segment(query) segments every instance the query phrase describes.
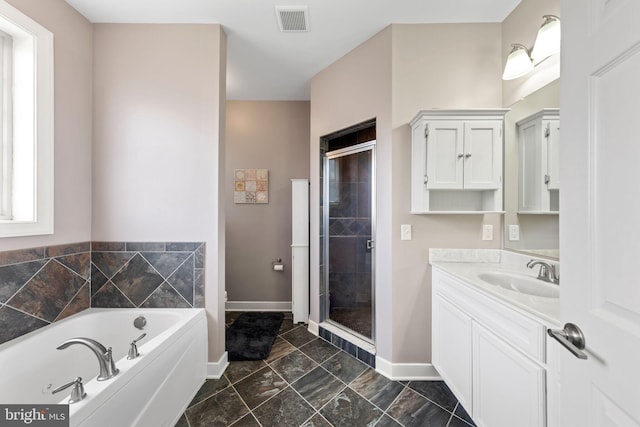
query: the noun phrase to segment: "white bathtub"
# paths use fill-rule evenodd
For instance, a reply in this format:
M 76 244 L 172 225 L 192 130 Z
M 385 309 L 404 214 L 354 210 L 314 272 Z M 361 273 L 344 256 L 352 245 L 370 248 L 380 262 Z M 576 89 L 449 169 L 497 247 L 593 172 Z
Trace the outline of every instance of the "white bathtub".
M 6 343 L 0 346 L 0 403 L 37 404 L 67 403 L 71 388 L 54 395 L 50 392 L 58 386 L 72 381 L 78 376 L 82 377 L 87 396 L 84 400 L 70 405 L 70 425 L 88 427 L 173 426 L 205 380 L 207 359 L 207 329 L 204 309 L 88 309 L 78 314 Z M 97 358 L 90 349 L 82 345 L 73 345 L 63 350 L 56 349 L 61 342 L 74 337 L 91 338 L 113 349 L 113 357 L 120 372 L 110 380 L 96 381 L 99 370 Z M 127 360 L 129 343 L 144 332 L 148 335 L 138 343 L 139 358 Z M 144 316 L 148 323 L 142 331 L 134 327 L 133 322 L 139 316 Z

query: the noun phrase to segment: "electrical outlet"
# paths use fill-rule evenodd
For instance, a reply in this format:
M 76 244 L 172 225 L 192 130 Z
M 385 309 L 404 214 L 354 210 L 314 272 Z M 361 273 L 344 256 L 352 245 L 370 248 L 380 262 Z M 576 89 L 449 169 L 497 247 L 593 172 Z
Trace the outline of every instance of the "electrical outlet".
M 485 224 L 483 225 L 482 234 L 482 239 L 485 240 L 493 240 L 493 225 L 489 224 Z
M 412 228 L 411 224 L 401 224 L 401 240 L 412 240 Z
M 512 241 L 518 241 L 519 239 L 519 225 L 509 225 L 509 229 L 508 227 L 509 233 L 509 240 Z

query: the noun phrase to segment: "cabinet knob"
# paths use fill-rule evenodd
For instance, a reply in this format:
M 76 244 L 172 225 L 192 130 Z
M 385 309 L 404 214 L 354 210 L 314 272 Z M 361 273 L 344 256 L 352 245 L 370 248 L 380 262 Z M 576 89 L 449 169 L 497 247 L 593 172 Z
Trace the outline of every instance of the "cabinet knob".
M 469 152 L 468 152 L 463 156 L 466 158 L 468 158 L 472 156 L 473 155 Z
M 464 157 L 465 155 L 463 153 L 459 153 L 457 156 L 459 159 Z

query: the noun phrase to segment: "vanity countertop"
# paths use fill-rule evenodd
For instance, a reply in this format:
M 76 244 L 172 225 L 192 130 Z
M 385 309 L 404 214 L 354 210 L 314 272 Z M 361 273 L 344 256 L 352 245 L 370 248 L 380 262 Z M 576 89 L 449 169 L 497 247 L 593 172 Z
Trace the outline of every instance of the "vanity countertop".
M 444 252 L 438 252 L 432 249 L 430 253 L 430 263 L 432 267 L 448 274 L 462 281 L 467 285 L 487 295 L 536 317 L 549 326 L 556 327 L 560 324 L 560 298 L 550 298 L 530 295 L 502 288 L 486 282 L 478 278 L 479 274 L 489 272 L 501 272 L 525 275 L 537 280 L 537 270 L 526 269 L 526 262 L 532 258 L 497 250 L 484 251 L 480 250 L 464 250 L 466 255 L 473 254 L 473 256 L 456 257 L 453 250 L 446 250 L 446 256 L 442 256 Z

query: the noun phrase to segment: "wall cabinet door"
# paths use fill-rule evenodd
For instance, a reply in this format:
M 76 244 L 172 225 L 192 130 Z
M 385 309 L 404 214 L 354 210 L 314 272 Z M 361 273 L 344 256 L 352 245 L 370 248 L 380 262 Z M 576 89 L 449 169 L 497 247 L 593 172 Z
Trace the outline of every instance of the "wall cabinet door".
M 463 179 L 464 156 L 464 123 L 461 121 L 449 121 L 445 122 L 430 122 L 426 123 L 428 135 L 426 137 L 427 149 L 426 153 L 427 159 L 427 189 L 459 189 L 463 188 L 464 178 Z
M 470 317 L 438 295 L 434 295 L 433 306 L 433 346 L 432 363 L 466 410 L 470 411 L 472 406 L 472 321 Z
M 491 189 L 497 189 L 501 187 L 502 162 L 502 123 L 494 121 L 476 121 L 465 123 L 464 130 L 464 189 L 478 189 L 482 190 Z
M 519 213 L 550 213 L 558 211 L 560 182 L 559 181 L 559 161 L 560 123 L 558 109 L 543 109 L 543 110 L 517 123 L 518 133 L 519 161 L 518 167 L 519 173 L 518 193 L 519 203 L 518 209 Z
M 502 211 L 502 159 L 503 144 L 502 133 L 505 109 L 491 110 L 439 110 L 419 112 L 410 123 L 412 135 L 411 158 L 411 213 L 461 213 L 497 212 Z
M 547 186 L 548 190 L 560 190 L 559 171 L 559 160 L 560 152 L 559 154 L 560 131 L 560 119 L 554 120 L 547 120 L 547 175 L 548 175 Z
M 482 190 L 499 188 L 501 184 L 502 148 L 501 132 L 502 126 L 501 122 L 491 121 L 475 121 L 471 122 L 453 121 L 427 123 L 428 132 L 427 141 L 427 189 L 433 190 L 460 189 L 477 189 Z
M 473 420 L 480 427 L 545 427 L 545 369 L 532 361 L 511 347 L 488 330 L 474 322 L 472 331 L 474 352 L 473 363 Z

